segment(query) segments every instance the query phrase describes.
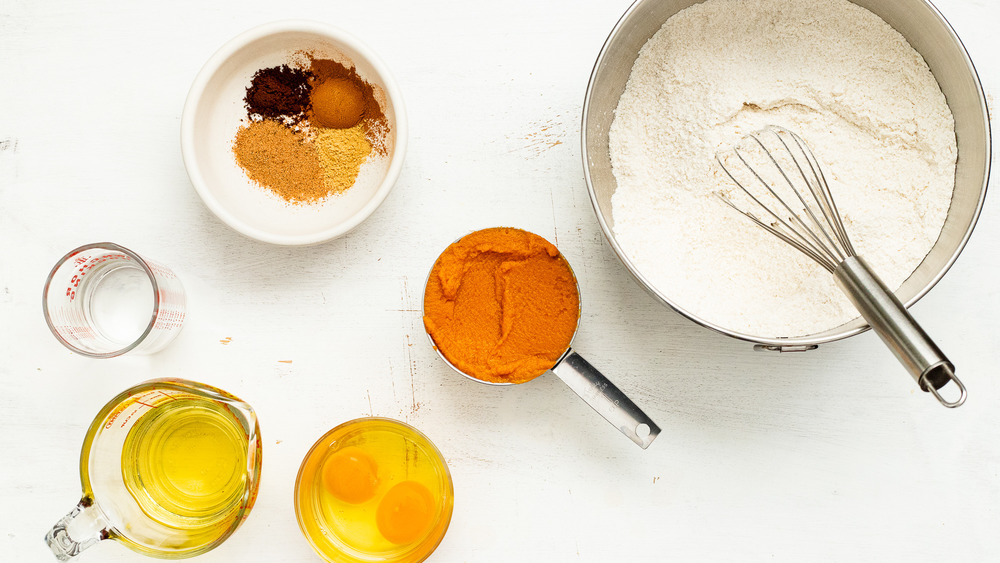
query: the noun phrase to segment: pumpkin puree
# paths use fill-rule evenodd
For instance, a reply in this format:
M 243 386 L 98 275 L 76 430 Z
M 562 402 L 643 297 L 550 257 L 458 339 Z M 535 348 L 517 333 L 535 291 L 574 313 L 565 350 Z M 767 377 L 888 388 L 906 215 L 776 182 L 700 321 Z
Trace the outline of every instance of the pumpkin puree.
M 429 278 L 424 297 L 424 323 L 437 348 L 450 363 L 464 373 L 483 381 L 499 383 L 520 383 L 533 379 L 553 367 L 569 346 L 576 329 L 580 308 L 576 279 L 569 265 L 555 246 L 540 236 L 519 229 L 498 227 L 474 232 L 449 246 L 436 261 Z

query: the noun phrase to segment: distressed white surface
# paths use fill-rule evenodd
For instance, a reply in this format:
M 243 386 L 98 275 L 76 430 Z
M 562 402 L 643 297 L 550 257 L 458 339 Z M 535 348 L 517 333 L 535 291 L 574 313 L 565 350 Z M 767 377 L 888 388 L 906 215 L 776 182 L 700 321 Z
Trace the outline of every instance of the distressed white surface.
M 872 333 L 803 354 L 769 355 L 694 325 L 656 303 L 631 281 L 602 239 L 583 182 L 579 151 L 579 116 L 589 72 L 602 43 L 629 1 L 495 2 L 45 2 L 4 0 L 0 7 L 0 338 L 0 560 L 52 561 L 41 537 L 79 499 L 78 455 L 85 428 L 105 400 L 134 383 L 155 377 L 184 376 L 217 385 L 251 402 L 260 414 L 264 445 L 263 479 L 257 506 L 233 538 L 197 561 L 315 561 L 293 518 L 292 487 L 300 459 L 316 438 L 339 422 L 371 414 L 407 420 L 428 434 L 444 453 L 453 472 L 457 499 L 451 528 L 431 561 L 995 561 L 1000 555 L 1000 348 L 997 341 L 1000 203 L 991 193 L 972 240 L 953 269 L 912 311 L 957 365 L 971 392 L 967 405 L 950 412 L 919 391 Z M 245 239 L 216 220 L 198 200 L 181 164 L 178 139 L 179 117 L 189 83 L 210 54 L 229 38 L 258 23 L 289 17 L 309 17 L 350 29 L 384 57 L 405 93 L 411 124 L 410 148 L 400 181 L 383 206 L 356 232 L 312 248 L 278 248 Z M 430 348 L 419 320 L 419 298 L 427 271 L 442 247 L 469 230 L 498 225 L 524 227 L 556 241 L 579 273 L 585 312 L 575 346 L 651 415 L 664 430 L 647 452 L 635 447 L 550 375 L 513 389 L 481 386 L 450 372 Z M 73 355 L 56 343 L 41 318 L 40 295 L 45 275 L 58 257 L 78 244 L 112 240 L 172 266 L 188 288 L 190 316 L 181 336 L 160 355 L 99 361 Z M 989 0 L 938 0 L 938 6 L 963 38 L 992 97 L 1000 88 L 999 6 Z M 146 561 L 119 545 L 106 541 L 81 555 L 80 561 Z

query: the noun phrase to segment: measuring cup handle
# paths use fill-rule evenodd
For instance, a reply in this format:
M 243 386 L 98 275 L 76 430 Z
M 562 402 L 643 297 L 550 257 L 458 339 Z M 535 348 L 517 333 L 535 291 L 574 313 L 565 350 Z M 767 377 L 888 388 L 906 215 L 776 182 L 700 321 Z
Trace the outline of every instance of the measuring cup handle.
M 45 537 L 45 541 L 59 561 L 67 561 L 81 552 L 102 540 L 110 537 L 109 525 L 100 511 L 89 496 L 84 496 L 77 506 L 55 524 Z M 69 531 L 72 526 L 75 535 L 80 532 L 84 533 L 85 537 L 74 539 Z
M 595 410 L 634 442 L 644 449 L 648 447 L 659 433 L 660 429 L 651 419 L 622 392 L 579 354 L 570 349 L 563 358 L 552 370 L 558 377 Z

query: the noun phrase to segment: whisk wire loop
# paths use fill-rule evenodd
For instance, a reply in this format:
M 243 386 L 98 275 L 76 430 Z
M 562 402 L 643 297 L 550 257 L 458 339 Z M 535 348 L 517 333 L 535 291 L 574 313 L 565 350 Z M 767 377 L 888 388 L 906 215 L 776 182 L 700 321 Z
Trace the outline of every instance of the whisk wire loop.
M 817 184 L 818 189 L 810 189 L 827 222 L 832 228 L 837 241 L 844 250 L 841 260 L 856 254 L 848 236 L 825 176 L 815 156 L 802 138 L 794 132 L 782 128 L 776 127 L 791 137 L 804 157 L 810 169 L 811 176 Z M 800 171 L 805 181 L 810 183 L 800 166 Z M 783 144 L 788 148 L 784 140 L 779 136 Z M 794 153 L 788 149 L 794 159 Z
M 742 145 L 716 154 L 716 159 L 725 173 L 752 202 L 756 213 L 742 209 L 725 196 L 719 196 L 731 207 L 752 220 L 758 225 L 803 253 L 832 273 L 847 257 L 855 255 L 822 171 L 808 146 L 798 135 L 784 128 L 772 126 L 748 135 Z M 751 150 L 760 151 L 766 170 L 759 165 L 752 165 L 746 156 Z M 749 173 L 744 181 L 737 178 L 734 167 Z M 794 197 L 783 197 L 776 188 L 794 195 Z M 762 186 L 763 192 L 752 188 L 751 184 Z M 778 154 L 785 163 L 779 162 Z M 765 219 L 758 216 L 761 211 Z
M 799 232 L 786 223 L 785 219 L 763 203 L 738 180 L 723 160 L 721 155 L 717 154 L 716 159 L 725 173 L 746 195 L 761 210 L 771 217 L 771 221 L 767 222 L 732 202 L 730 198 L 717 192 L 716 195 L 725 203 L 768 232 L 789 244 L 814 260 L 828 270 L 832 272 L 836 265 L 828 259 L 821 249 L 814 245 L 810 238 L 801 236 Z M 737 150 L 732 153 L 745 164 L 745 160 Z M 766 189 L 770 190 L 766 182 L 761 181 Z M 750 171 L 757 175 L 752 167 L 746 166 Z M 797 217 L 793 213 L 791 217 Z
M 838 215 L 831 211 L 830 206 L 832 199 L 829 195 L 829 187 L 815 172 L 820 168 L 813 164 L 815 157 L 801 139 L 790 131 L 775 128 L 774 134 L 785 150 L 798 171 L 823 219 L 822 223 L 814 212 L 812 207 L 805 199 L 802 193 L 788 177 L 785 170 L 757 136 L 753 138 L 761 147 L 778 170 L 798 199 L 815 229 L 811 229 L 806 225 L 802 225 L 808 234 L 817 238 L 821 236 L 826 245 L 820 245 L 827 250 L 837 264 L 847 258 L 846 250 L 841 251 L 842 246 L 837 244 L 843 241 L 837 234 L 836 225 L 841 223 Z M 790 147 L 781 133 L 786 133 L 795 142 L 798 152 Z M 809 167 L 811 175 L 807 175 L 799 160 L 801 156 Z M 830 230 L 834 231 L 832 236 Z
M 806 241 L 801 241 L 796 238 L 788 235 L 783 231 L 779 230 L 764 222 L 753 214 L 747 212 L 740 208 L 726 197 L 720 195 L 720 199 L 727 205 L 750 220 L 758 226 L 806 255 L 818 263 L 832 273 L 835 265 L 829 263 L 826 257 L 818 252 Z M 751 194 L 750 197 L 756 199 Z M 782 221 L 778 217 L 777 221 Z

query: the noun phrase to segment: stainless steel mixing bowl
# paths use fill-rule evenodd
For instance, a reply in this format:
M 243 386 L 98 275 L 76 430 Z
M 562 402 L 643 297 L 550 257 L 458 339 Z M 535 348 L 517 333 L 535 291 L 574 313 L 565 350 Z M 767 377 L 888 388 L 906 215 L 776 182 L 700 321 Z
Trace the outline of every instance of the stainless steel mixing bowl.
M 851 0 L 880 17 L 896 30 L 923 56 L 940 86 L 954 115 L 958 150 L 955 190 L 946 220 L 938 240 L 920 265 L 895 293 L 908 308 L 933 287 L 955 261 L 973 231 L 985 197 L 990 167 L 991 141 L 985 97 L 973 64 L 960 40 L 943 16 L 927 0 Z M 602 230 L 617 256 L 640 285 L 660 301 L 696 323 L 733 337 L 753 342 L 762 348 L 783 351 L 810 349 L 819 344 L 845 338 L 866 330 L 869 326 L 860 318 L 820 333 L 788 338 L 741 333 L 715 324 L 694 314 L 675 303 L 664 291 L 653 286 L 634 265 L 619 245 L 614 235 L 611 199 L 616 187 L 609 154 L 608 134 L 617 105 L 640 49 L 668 18 L 700 0 L 637 0 L 625 13 L 611 32 L 598 57 L 591 76 L 584 103 L 581 134 L 585 176 L 593 205 Z

